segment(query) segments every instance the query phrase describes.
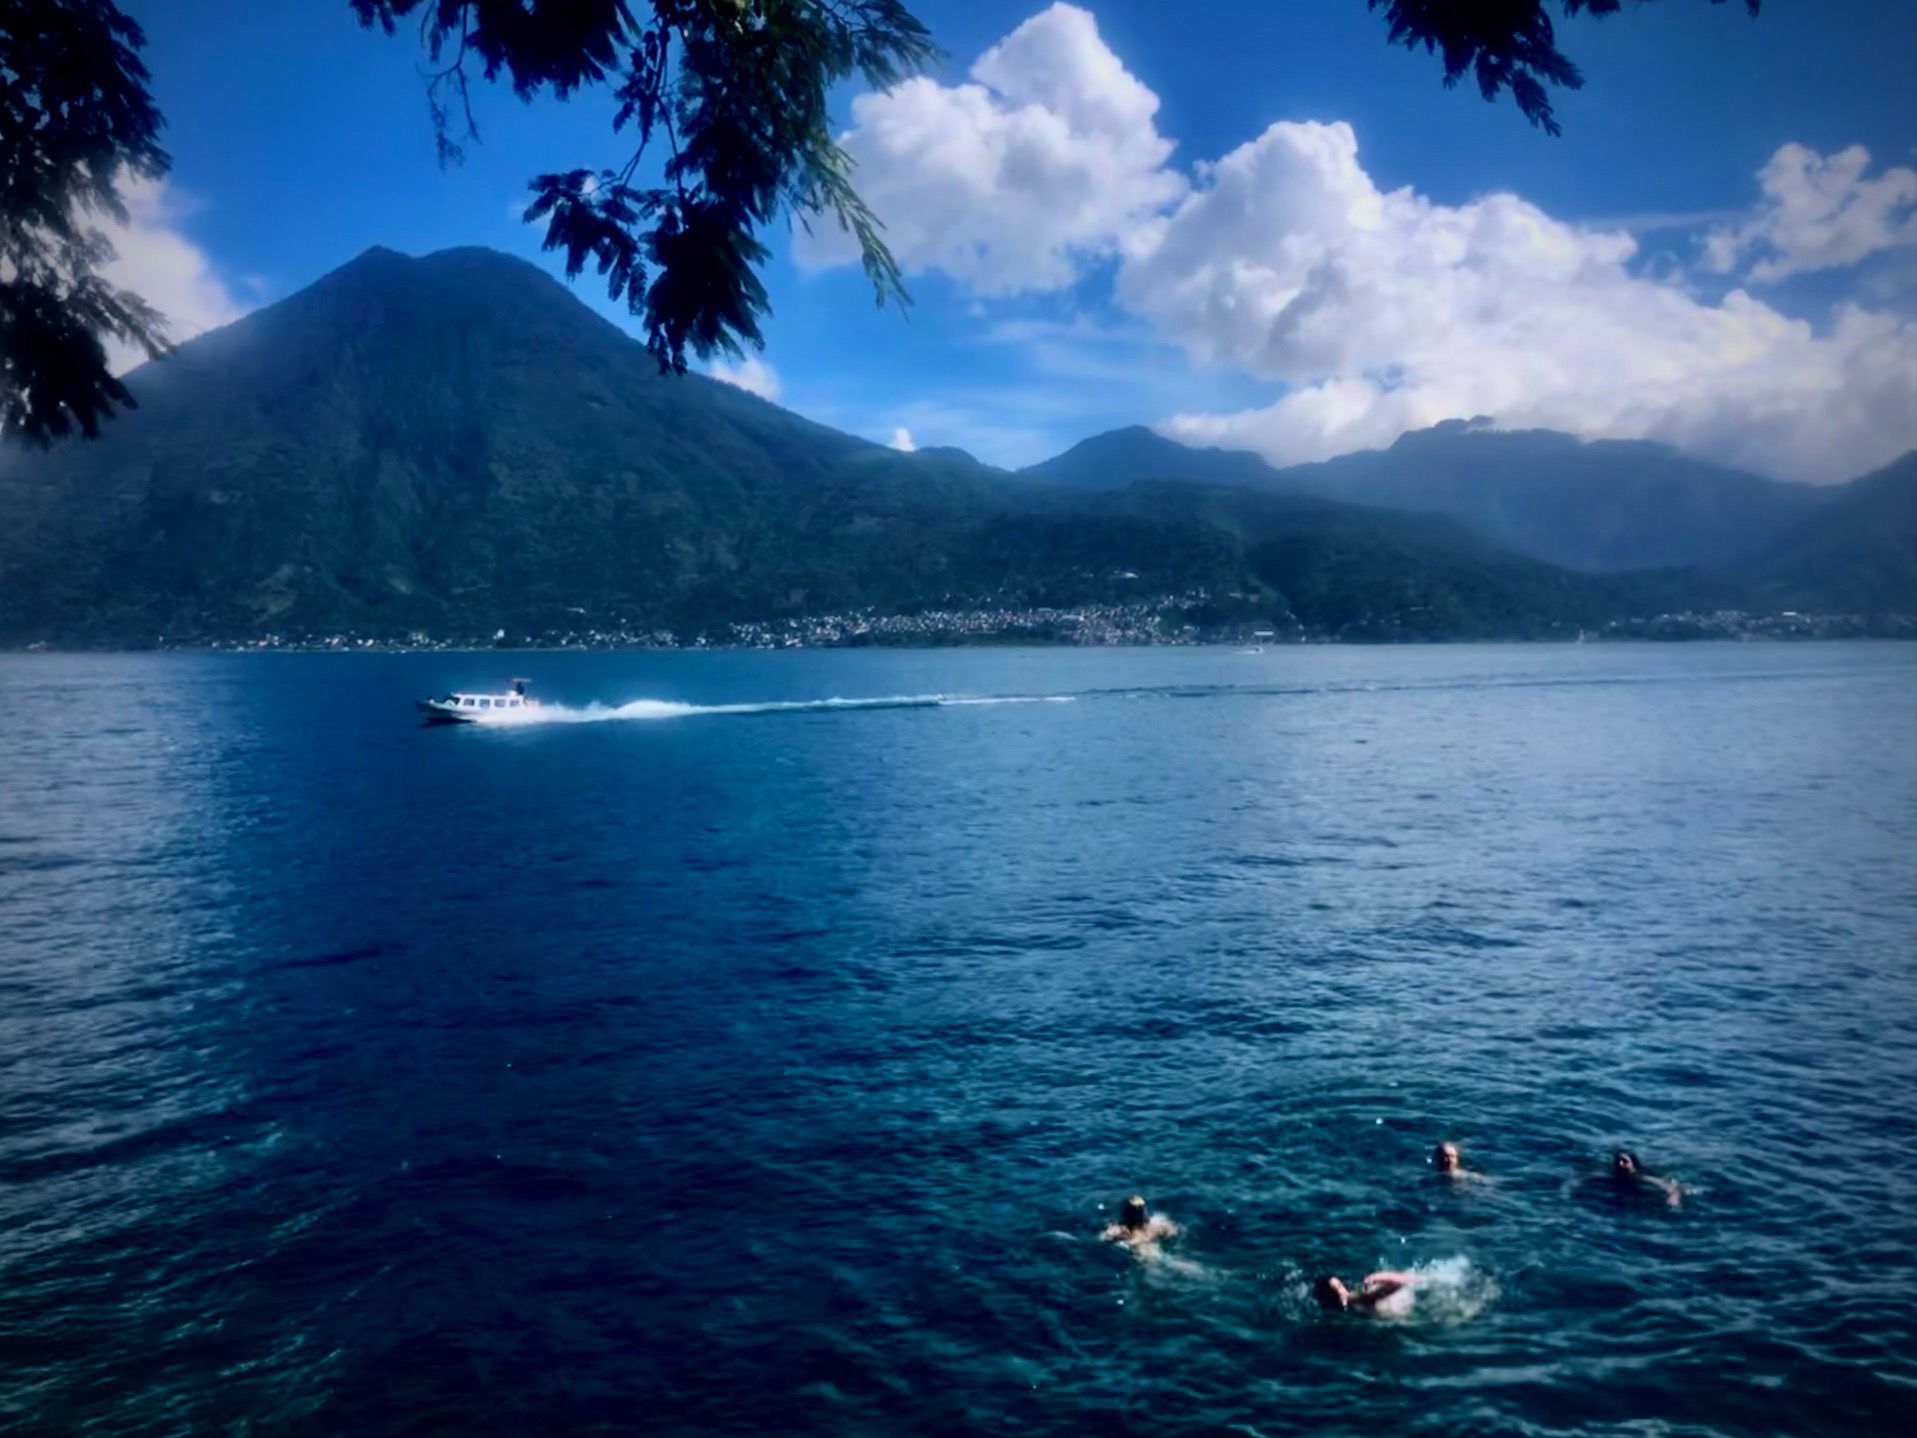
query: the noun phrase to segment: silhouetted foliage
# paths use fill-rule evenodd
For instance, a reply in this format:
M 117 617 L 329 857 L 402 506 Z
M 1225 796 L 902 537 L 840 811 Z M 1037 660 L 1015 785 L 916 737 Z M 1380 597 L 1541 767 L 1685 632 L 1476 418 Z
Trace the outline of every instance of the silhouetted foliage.
M 906 298 L 898 269 L 880 236 L 881 226 L 850 182 L 848 159 L 831 135 L 827 103 L 831 85 L 856 73 L 876 87 L 890 86 L 937 54 L 926 31 L 897 0 L 652 0 L 644 10 L 620 0 L 350 0 L 362 23 L 390 30 L 413 13 L 434 67 L 427 91 L 442 161 L 458 159 L 461 140 L 477 136 L 470 105 L 468 59 L 490 80 L 505 77 L 522 99 L 608 84 L 619 103 L 613 130 L 633 132 L 634 148 L 619 168 L 581 168 L 540 175 L 525 217 L 546 223 L 545 248 L 564 250 L 569 278 L 593 262 L 612 294 L 645 320 L 649 347 L 663 366 L 683 371 L 688 349 L 702 357 L 763 344 L 759 322 L 769 305 L 758 271 L 767 254 L 759 232 L 784 208 L 802 220 L 829 217 L 855 234 L 879 302 Z M 1559 131 L 1544 86 L 1580 87 L 1582 75 L 1556 47 L 1549 0 L 1365 0 L 1386 13 L 1392 41 L 1442 54 L 1447 85 L 1471 70 L 1487 99 L 1508 88 L 1527 117 L 1553 134 Z M 668 152 L 657 185 L 635 183 L 650 144 L 662 135 Z M 1566 15 L 1614 13 L 1623 0 L 1557 0 Z
M 91 437 L 116 406 L 136 403 L 123 384 L 109 373 L 102 337 L 118 337 L 160 354 L 162 317 L 135 294 L 115 289 L 97 272 L 115 257 L 108 241 L 88 220 L 100 215 L 127 220 L 117 187 L 127 175 L 159 178 L 170 162 L 156 142 L 162 119 L 146 90 L 147 73 L 137 54 L 145 40 L 138 26 L 107 0 L 0 0 L 0 432 L 42 444 L 77 427 Z
M 1384 10 L 1392 42 L 1441 54 L 1447 86 L 1455 85 L 1469 70 L 1486 100 L 1493 100 L 1507 88 L 1528 119 L 1554 136 L 1560 132 L 1545 88 L 1547 84 L 1575 90 L 1583 85 L 1582 73 L 1557 48 L 1548 0 L 1365 0 L 1371 10 Z M 1623 0 L 1558 0 L 1565 16 L 1611 14 L 1622 8 Z M 1759 12 L 1760 0 L 1742 0 L 1753 17 Z
M 857 240 L 879 304 L 906 300 L 901 274 L 830 130 L 831 87 L 854 76 L 883 89 L 921 68 L 938 54 L 926 30 L 898 0 L 348 0 L 361 23 L 391 32 L 409 20 L 434 64 L 427 93 L 442 162 L 457 162 L 462 141 L 478 137 L 470 102 L 471 77 L 505 81 L 522 100 L 608 86 L 617 104 L 612 130 L 628 148 L 617 165 L 559 170 L 534 178 L 527 220 L 546 223 L 545 248 L 563 251 L 569 278 L 591 265 L 646 326 L 649 349 L 664 369 L 762 344 L 764 228 L 782 213 L 843 225 Z M 114 289 L 98 273 L 113 252 L 89 216 L 126 217 L 117 187 L 129 176 L 159 178 L 169 165 L 155 140 L 162 121 L 148 93 L 140 29 L 108 0 L 0 0 L 0 430 L 42 443 L 77 427 L 89 436 L 132 395 L 108 371 L 103 340 L 116 337 L 162 354 L 161 316 L 136 295 Z M 1393 42 L 1442 54 L 1447 85 L 1471 71 L 1488 99 L 1508 89 L 1532 122 L 1557 133 L 1545 86 L 1579 87 L 1583 78 L 1556 47 L 1549 0 L 1365 0 L 1385 13 Z M 1613 13 L 1623 0 L 1556 0 L 1565 15 Z
M 612 126 L 631 148 L 618 166 L 548 173 L 534 178 L 527 220 L 546 222 L 545 249 L 564 251 L 569 278 L 593 263 L 612 296 L 645 320 L 649 347 L 663 368 L 684 370 L 688 350 L 702 357 L 763 345 L 759 322 L 769 305 L 758 271 L 767 254 L 760 232 L 782 212 L 840 223 L 857 238 L 879 302 L 906 298 L 898 269 L 879 237 L 880 226 L 849 181 L 850 162 L 833 137 L 827 102 L 833 85 L 855 74 L 877 88 L 895 84 L 937 55 L 929 35 L 897 0 L 653 0 L 644 9 L 615 0 L 351 0 L 362 23 L 391 30 L 413 13 L 436 69 L 428 96 L 443 161 L 457 160 L 460 141 L 477 135 L 469 103 L 469 61 L 489 80 L 505 77 L 521 98 L 607 84 L 618 103 Z M 658 142 L 663 161 L 643 184 L 641 165 Z

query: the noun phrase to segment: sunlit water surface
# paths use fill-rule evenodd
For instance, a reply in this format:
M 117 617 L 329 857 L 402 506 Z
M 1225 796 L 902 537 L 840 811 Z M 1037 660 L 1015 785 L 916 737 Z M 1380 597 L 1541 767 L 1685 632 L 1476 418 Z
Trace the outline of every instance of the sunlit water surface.
M 0 1428 L 93 1433 L 1118 1433 L 1749 1434 L 1893 1431 L 1917 1406 L 1917 646 L 1755 646 L 615 655 L 0 657 Z M 568 722 L 428 730 L 411 717 L 411 695 L 496 686 L 523 672 Z M 1328 1318 L 1307 1301 L 1312 1275 L 1416 1265 L 1433 1280 L 1405 1319 Z M 1688 1187 L 1682 1208 L 1612 1202 L 1580 1182 L 1621 1142 Z M 1133 1190 L 1183 1226 L 1158 1262 L 1142 1262 L 1096 1237 Z M 1444 1136 L 1493 1181 L 1448 1189 L 1424 1160 Z M 933 695 L 1060 701 L 950 705 Z

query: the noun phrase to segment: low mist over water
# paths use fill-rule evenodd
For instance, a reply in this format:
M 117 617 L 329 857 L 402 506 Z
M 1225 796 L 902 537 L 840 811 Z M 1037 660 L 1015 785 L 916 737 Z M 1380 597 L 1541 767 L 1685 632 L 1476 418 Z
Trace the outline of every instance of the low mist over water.
M 1891 1432 L 1917 1392 L 1917 646 L 1761 645 L 633 654 L 0 656 L 0 1427 L 97 1433 L 1567 1433 Z M 422 728 L 411 698 L 499 688 L 523 673 L 552 721 Z M 1310 1300 L 1313 1278 L 1382 1268 L 1424 1279 L 1405 1316 L 1330 1315 Z M 1682 1204 L 1633 1201 L 1592 1180 L 1621 1145 L 1682 1186 Z M 1099 1241 L 1133 1192 L 1180 1226 L 1153 1256 Z M 1486 1181 L 1443 1181 L 1427 1159 L 1442 1138 Z

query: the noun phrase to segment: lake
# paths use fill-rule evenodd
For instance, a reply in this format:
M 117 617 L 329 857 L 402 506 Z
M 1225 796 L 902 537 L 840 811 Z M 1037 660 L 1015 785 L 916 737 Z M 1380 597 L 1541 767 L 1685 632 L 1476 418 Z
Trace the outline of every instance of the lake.
M 106 1434 L 1103 1433 L 1751 1434 L 1896 1431 L 1917 1397 L 1917 644 L 580 654 L 0 656 L 0 1429 Z M 522 674 L 551 707 L 544 723 L 423 728 L 409 700 Z M 1411 1267 L 1425 1280 L 1403 1319 L 1327 1314 L 1309 1298 L 1315 1276 Z M 1592 1178 L 1620 1145 L 1684 1186 L 1682 1206 L 1627 1201 Z M 1134 1191 L 1181 1227 L 1155 1258 L 1098 1239 Z M 1427 1163 L 1443 1138 L 1489 1181 L 1447 1183 Z

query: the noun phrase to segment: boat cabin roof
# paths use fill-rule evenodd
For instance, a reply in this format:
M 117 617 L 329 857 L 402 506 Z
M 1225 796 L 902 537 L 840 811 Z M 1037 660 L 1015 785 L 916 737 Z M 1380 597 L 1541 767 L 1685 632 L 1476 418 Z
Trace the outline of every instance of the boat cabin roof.
M 508 708 L 527 707 L 537 703 L 518 692 L 507 694 L 481 694 L 453 692 L 440 702 L 462 708 Z

